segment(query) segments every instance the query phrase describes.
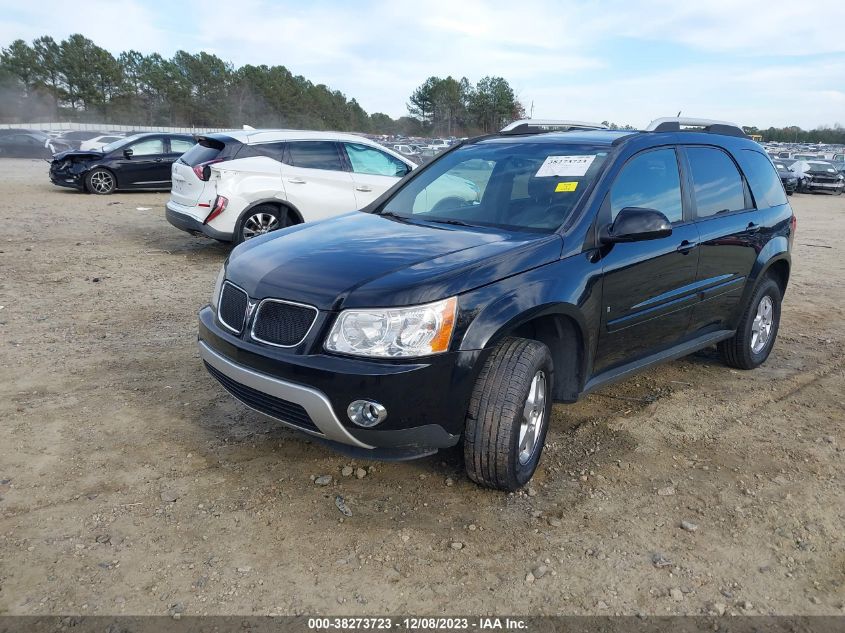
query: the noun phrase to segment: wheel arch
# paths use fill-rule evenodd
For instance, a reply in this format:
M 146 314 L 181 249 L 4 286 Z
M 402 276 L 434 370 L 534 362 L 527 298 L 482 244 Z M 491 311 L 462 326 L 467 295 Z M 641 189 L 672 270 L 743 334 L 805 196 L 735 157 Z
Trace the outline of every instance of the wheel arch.
M 585 382 L 588 369 L 588 332 L 583 314 L 576 306 L 566 303 L 554 303 L 534 307 L 523 312 L 501 315 L 507 317 L 500 320 L 498 327 L 489 323 L 481 330 L 477 330 L 463 341 L 481 349 L 490 350 L 503 339 L 510 336 L 535 340 L 543 343 L 549 348 L 554 364 L 554 400 L 562 402 L 573 402 L 577 400 Z
M 255 201 L 246 206 L 239 215 L 235 225 L 235 231 L 240 230 L 241 223 L 248 214 L 255 208 L 262 205 L 271 205 L 280 209 L 284 208 L 293 213 L 298 225 L 305 222 L 301 212 L 292 204 L 286 201 L 275 198 L 267 198 Z

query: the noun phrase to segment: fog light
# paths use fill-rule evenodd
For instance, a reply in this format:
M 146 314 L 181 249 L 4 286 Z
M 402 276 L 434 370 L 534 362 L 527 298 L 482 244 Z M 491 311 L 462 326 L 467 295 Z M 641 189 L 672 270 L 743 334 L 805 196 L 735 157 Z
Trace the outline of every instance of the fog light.
M 384 406 L 376 402 L 364 400 L 357 400 L 350 403 L 347 409 L 347 413 L 350 420 L 359 426 L 368 428 L 375 426 L 385 420 L 387 416 L 387 411 Z

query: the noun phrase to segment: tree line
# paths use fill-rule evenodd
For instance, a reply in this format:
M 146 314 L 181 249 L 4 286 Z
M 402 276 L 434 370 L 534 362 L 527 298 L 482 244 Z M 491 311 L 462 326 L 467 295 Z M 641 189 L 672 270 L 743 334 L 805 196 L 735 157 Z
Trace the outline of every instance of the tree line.
M 146 55 L 131 49 L 116 56 L 79 33 L 59 42 L 46 34 L 29 43 L 19 39 L 0 51 L 0 122 L 72 121 L 154 126 L 199 127 L 240 127 L 243 123 L 258 127 L 284 127 L 414 135 L 443 134 L 461 136 L 490 131 L 522 114 L 522 109 L 506 79 L 486 76 L 473 86 L 465 77 L 461 80 L 430 78 L 410 96 L 409 115 L 395 119 L 383 113 L 368 114 L 354 98 L 290 72 L 284 65 L 245 65 L 237 68 L 213 54 L 202 52 L 192 54 L 179 49 L 169 60 L 157 53 Z

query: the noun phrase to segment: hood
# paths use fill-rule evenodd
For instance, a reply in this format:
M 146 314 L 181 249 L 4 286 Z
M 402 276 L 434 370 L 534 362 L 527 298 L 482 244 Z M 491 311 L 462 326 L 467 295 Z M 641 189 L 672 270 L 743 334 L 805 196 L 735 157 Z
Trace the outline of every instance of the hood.
M 343 308 L 413 305 L 452 296 L 558 259 L 561 253 L 562 239 L 558 234 L 520 232 L 427 223 L 410 223 L 399 219 L 362 212 L 356 212 L 330 220 L 301 225 L 255 238 L 236 248 L 228 259 L 227 278 L 244 289 L 253 298 L 273 297 L 310 304 L 324 310 L 338 310 Z
M 100 151 L 92 150 L 67 150 L 54 154 L 54 160 L 65 160 L 67 159 L 72 160 L 76 159 L 80 160 L 95 159 L 102 158 L 104 154 Z

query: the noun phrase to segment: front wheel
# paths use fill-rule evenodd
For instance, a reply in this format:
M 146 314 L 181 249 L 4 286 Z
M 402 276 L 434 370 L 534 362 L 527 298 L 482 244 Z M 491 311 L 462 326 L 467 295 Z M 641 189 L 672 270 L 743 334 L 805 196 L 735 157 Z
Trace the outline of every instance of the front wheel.
M 538 341 L 509 337 L 499 343 L 485 363 L 474 387 L 467 416 L 464 438 L 465 467 L 470 479 L 483 486 L 512 491 L 524 486 L 532 477 L 538 465 L 545 440 L 553 399 L 553 362 L 548 348 Z
M 718 344 L 720 356 L 727 365 L 741 369 L 754 369 L 767 359 L 772 349 L 778 332 L 782 299 L 780 287 L 771 277 L 766 277 L 755 291 L 743 314 L 734 337 Z
M 99 195 L 107 195 L 113 193 L 116 188 L 116 180 L 114 175 L 110 170 L 98 168 L 88 173 L 85 179 L 85 183 L 87 191 Z

